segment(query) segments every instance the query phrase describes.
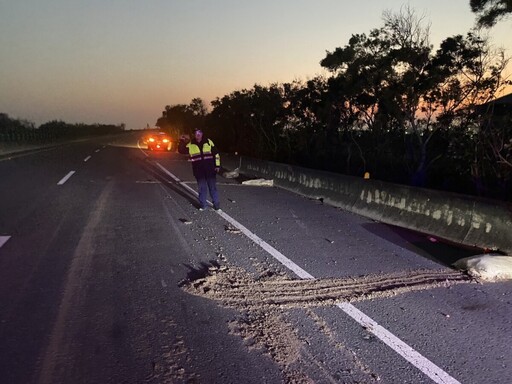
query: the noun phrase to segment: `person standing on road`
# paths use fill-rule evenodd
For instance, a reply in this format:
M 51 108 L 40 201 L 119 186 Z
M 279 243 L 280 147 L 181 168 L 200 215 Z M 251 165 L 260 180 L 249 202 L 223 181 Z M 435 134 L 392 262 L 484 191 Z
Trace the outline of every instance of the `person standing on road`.
M 207 207 L 207 192 L 209 191 L 213 204 L 215 210 L 220 210 L 220 205 L 216 183 L 216 174 L 220 168 L 220 154 L 212 141 L 204 136 L 202 130 L 196 128 L 192 141 L 188 135 L 181 135 L 178 148 L 178 152 L 182 154 L 188 154 L 192 165 L 193 174 L 197 181 L 199 197 L 199 210 L 205 210 Z

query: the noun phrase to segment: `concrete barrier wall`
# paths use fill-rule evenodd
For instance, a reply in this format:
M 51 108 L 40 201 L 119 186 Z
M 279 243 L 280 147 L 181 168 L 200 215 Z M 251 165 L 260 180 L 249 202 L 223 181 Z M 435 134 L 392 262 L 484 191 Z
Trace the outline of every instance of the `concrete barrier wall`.
M 322 199 L 325 203 L 386 223 L 423 232 L 461 244 L 498 250 L 512 255 L 512 205 L 507 203 L 440 191 L 418 188 L 337 174 L 243 157 L 241 161 L 237 156 L 228 160 L 232 169 L 240 167 L 240 173 L 273 180 L 275 185 L 313 199 Z

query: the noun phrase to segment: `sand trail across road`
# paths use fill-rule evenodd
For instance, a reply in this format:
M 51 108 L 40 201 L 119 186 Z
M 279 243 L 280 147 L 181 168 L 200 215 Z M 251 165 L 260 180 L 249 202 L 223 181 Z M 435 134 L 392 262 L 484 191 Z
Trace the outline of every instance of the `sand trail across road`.
M 200 277 L 184 281 L 181 287 L 188 293 L 214 300 L 220 305 L 239 310 L 239 315 L 229 324 L 230 332 L 241 337 L 248 349 L 258 349 L 269 355 L 281 369 L 284 382 L 297 384 L 316 382 L 349 382 L 353 383 L 366 382 L 371 383 L 380 381 L 379 375 L 358 358 L 357 353 L 338 341 L 335 344 L 337 366 L 329 369 L 310 349 L 309 344 L 299 333 L 297 327 L 290 321 L 289 316 L 294 309 L 330 306 L 338 303 L 388 297 L 407 292 L 442 287 L 471 282 L 471 278 L 461 272 L 447 269 L 437 270 L 416 270 L 356 277 L 317 279 L 291 279 L 284 275 L 277 274 L 268 269 L 255 278 L 244 269 L 228 265 L 218 265 L 207 268 Z M 305 367 L 315 367 L 316 373 L 309 372 Z M 311 317 L 312 311 L 305 314 Z M 318 330 L 325 329 L 323 324 Z
M 425 269 L 384 274 L 366 275 L 358 277 L 299 280 L 271 274 L 259 279 L 254 279 L 243 269 L 225 266 L 210 267 L 206 276 L 185 283 L 182 287 L 189 293 L 215 300 L 226 306 L 240 308 L 259 308 L 272 307 L 291 308 L 333 305 L 340 302 L 351 302 L 376 298 L 388 297 L 407 292 L 471 282 L 471 278 L 458 271 L 444 269 L 438 270 L 425 270 Z

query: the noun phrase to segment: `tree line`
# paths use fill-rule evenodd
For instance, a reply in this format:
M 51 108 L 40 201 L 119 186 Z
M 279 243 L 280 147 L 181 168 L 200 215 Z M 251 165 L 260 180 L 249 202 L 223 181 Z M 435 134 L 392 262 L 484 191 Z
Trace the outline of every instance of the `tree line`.
M 496 99 L 510 83 L 503 73 L 509 61 L 502 49 L 494 48 L 489 40 L 476 30 L 444 39 L 436 51 L 429 41 L 430 30 L 425 20 L 408 7 L 404 7 L 397 13 L 387 12 L 383 14 L 384 25 L 367 33 L 354 34 L 346 45 L 327 52 L 320 64 L 330 75 L 265 86 L 256 84 L 250 89 L 236 90 L 211 102 L 212 110 L 208 111 L 203 101 L 197 97 L 188 105 L 183 104 L 166 106 L 156 125 L 174 135 L 190 132 L 194 128 L 203 128 L 222 150 L 263 159 L 359 176 L 369 171 L 371 178 L 417 186 L 505 199 L 512 199 L 512 132 L 510 99 Z
M 48 122 L 36 127 L 34 123 L 27 120 L 11 118 L 7 113 L 0 113 L 0 143 L 13 143 L 17 144 L 30 143 L 44 143 L 61 140 L 72 139 L 88 136 L 92 136 L 117 133 L 121 132 L 125 130 L 125 124 L 114 125 L 110 124 L 85 124 L 81 123 L 75 124 L 71 124 L 61 121 L 56 120 Z

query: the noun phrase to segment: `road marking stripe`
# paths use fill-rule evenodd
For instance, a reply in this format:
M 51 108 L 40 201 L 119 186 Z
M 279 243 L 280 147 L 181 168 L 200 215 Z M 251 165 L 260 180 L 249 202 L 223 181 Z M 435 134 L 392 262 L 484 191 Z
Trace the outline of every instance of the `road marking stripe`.
M 422 372 L 436 383 L 441 384 L 461 384 L 457 380 L 411 347 L 347 301 L 336 305 L 358 323 L 364 327 L 406 360 Z M 222 211 L 217 211 L 218 214 L 231 224 L 242 231 L 243 233 L 299 277 L 303 279 L 314 279 L 314 277 L 285 256 L 280 252 L 253 233 L 233 218 Z M 158 163 L 156 163 L 159 168 L 174 180 L 197 196 L 198 193 L 171 173 Z
M 58 182 L 57 185 L 62 185 L 76 172 L 74 171 L 70 171 L 67 175 Z
M 262 248 L 270 254 L 276 259 L 302 279 L 314 279 L 316 278 L 300 267 L 262 239 L 233 218 L 222 211 L 217 211 L 218 214 L 235 227 L 241 230 L 245 235 Z
M 84 162 L 86 162 L 93 156 L 87 156 L 84 160 Z
M 337 304 L 337 306 L 358 323 L 378 338 L 406 360 L 422 372 L 436 383 L 441 384 L 461 384 L 460 382 L 415 350 L 396 336 L 351 304 L 347 302 Z
M 95 151 L 96 153 L 100 151 L 100 149 L 96 149 Z
M 9 240 L 11 236 L 0 236 L 0 248 Z
M 183 186 L 197 196 L 198 196 L 198 193 L 193 189 L 187 185 L 183 183 L 180 179 L 170 172 L 164 167 L 159 163 L 157 162 L 156 161 L 156 165 L 165 173 L 175 181 Z

